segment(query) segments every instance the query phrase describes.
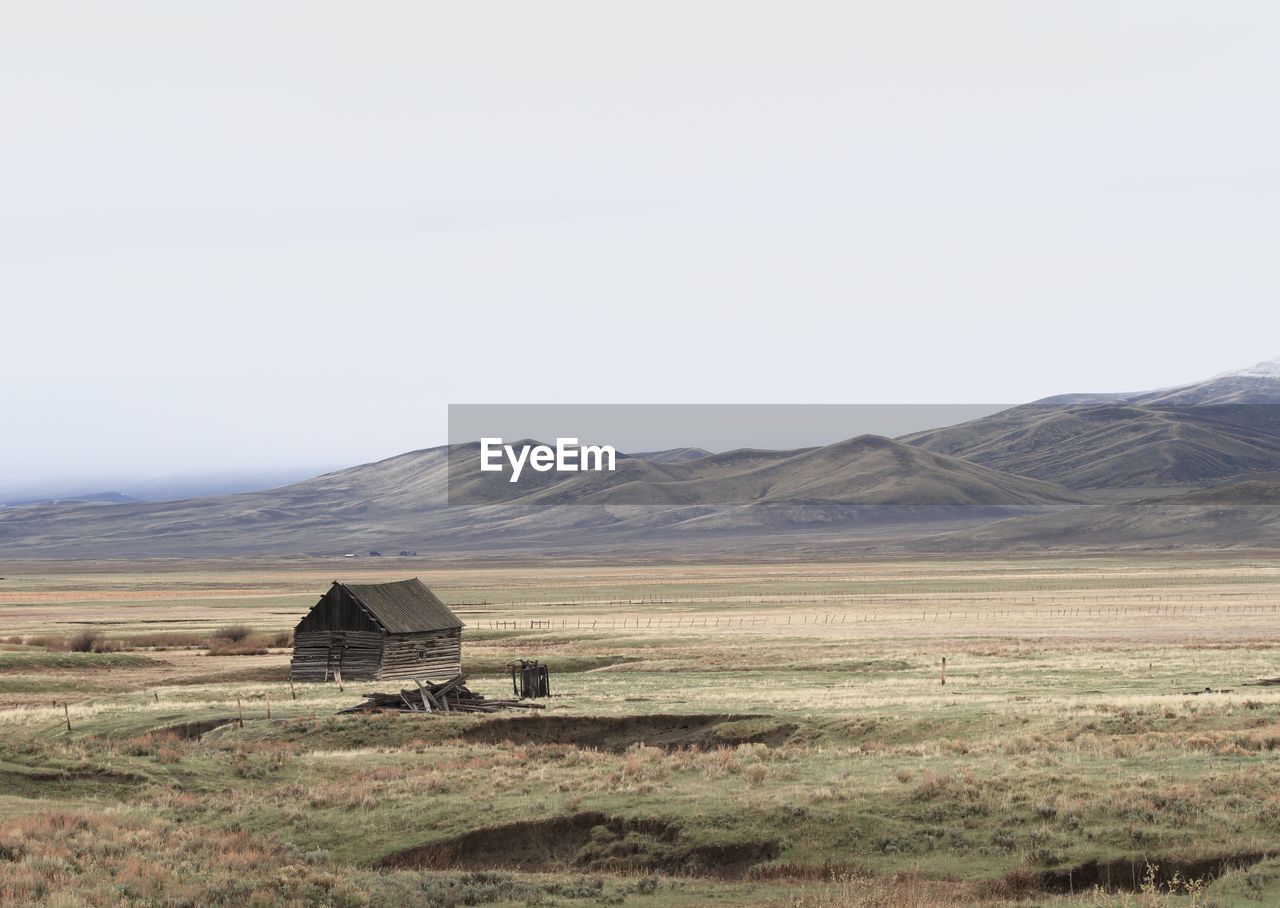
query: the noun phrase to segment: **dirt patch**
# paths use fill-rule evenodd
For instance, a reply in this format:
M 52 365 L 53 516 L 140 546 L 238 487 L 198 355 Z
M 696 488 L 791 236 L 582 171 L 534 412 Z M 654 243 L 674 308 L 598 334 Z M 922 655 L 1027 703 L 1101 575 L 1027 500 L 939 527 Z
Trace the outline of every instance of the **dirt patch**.
M 110 793 L 110 789 L 126 789 L 146 784 L 149 780 L 144 776 L 93 767 L 85 768 L 14 770 L 0 770 L 0 791 L 13 796 L 32 799 L 52 797 L 80 797 Z
M 1167 889 L 1176 881 L 1183 884 L 1192 881 L 1210 881 L 1232 870 L 1246 868 L 1270 857 L 1269 853 L 1250 852 L 1190 859 L 1158 858 L 1125 858 L 1108 861 L 1089 861 L 1069 869 L 1041 872 L 1036 881 L 1038 890 L 1059 893 L 1081 892 L 1096 888 L 1119 891 L 1139 891 L 1149 879 L 1162 889 Z
M 621 752 L 636 744 L 672 749 L 695 747 L 710 748 L 750 743 L 780 746 L 798 729 L 795 724 L 780 722 L 768 716 L 701 715 L 656 715 L 624 717 L 568 716 L 512 716 L 492 720 L 466 728 L 459 736 L 467 740 L 488 743 L 533 743 L 566 744 L 615 752 Z
M 564 870 L 623 873 L 650 872 L 734 879 L 745 877 L 755 863 L 775 858 L 781 851 L 777 841 L 744 841 L 696 844 L 683 843 L 680 826 L 653 819 L 612 817 L 595 811 L 483 828 L 456 837 L 407 849 L 379 861 L 378 867 L 402 869 L 512 869 L 533 872 Z
M 236 717 L 220 717 L 159 727 L 153 730 L 152 734 L 161 735 L 170 735 L 183 740 L 194 740 L 199 741 L 206 733 L 220 727 L 237 722 Z
M 150 781 L 144 776 L 131 773 L 119 772 L 103 768 L 89 768 L 87 769 L 64 769 L 35 771 L 21 774 L 32 781 L 49 782 L 79 782 L 100 783 L 114 785 L 141 785 Z

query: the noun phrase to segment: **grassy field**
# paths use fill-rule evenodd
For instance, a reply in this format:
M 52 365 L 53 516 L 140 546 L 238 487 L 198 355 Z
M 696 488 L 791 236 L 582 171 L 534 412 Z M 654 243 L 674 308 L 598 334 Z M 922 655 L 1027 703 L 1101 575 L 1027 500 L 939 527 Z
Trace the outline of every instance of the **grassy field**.
M 1280 673 L 1280 561 L 1152 556 L 1147 559 L 908 560 L 840 564 L 442 565 L 399 559 L 350 563 L 5 564 L 0 589 L 0 903 L 67 905 L 390 905 L 551 904 L 853 906 L 1000 905 L 1280 905 L 1280 688 L 1249 684 Z M 484 716 L 334 715 L 385 684 L 288 684 L 287 632 L 332 581 L 396 579 L 418 575 L 466 620 L 464 661 L 472 689 L 497 697 L 510 689 L 501 672 L 510 658 L 541 658 L 551 666 L 554 696 L 541 714 Z

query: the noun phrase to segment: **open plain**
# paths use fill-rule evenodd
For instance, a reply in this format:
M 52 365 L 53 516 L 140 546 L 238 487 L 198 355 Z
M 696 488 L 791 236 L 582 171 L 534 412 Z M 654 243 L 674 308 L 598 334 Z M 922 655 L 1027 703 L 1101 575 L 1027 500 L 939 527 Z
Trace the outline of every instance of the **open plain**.
M 109 905 L 751 904 L 809 906 L 1042 905 L 1280 905 L 1280 688 L 1255 683 L 1280 674 L 1280 563 L 1268 556 L 1178 556 L 907 559 L 829 563 L 440 562 L 408 558 L 273 561 L 5 563 L 0 592 L 0 900 L 6 904 Z M 508 660 L 535 657 L 550 665 L 553 697 L 533 715 L 334 715 L 366 691 L 398 689 L 399 682 L 289 684 L 289 631 L 333 579 L 369 581 L 419 576 L 464 620 L 463 661 L 472 690 L 509 696 Z

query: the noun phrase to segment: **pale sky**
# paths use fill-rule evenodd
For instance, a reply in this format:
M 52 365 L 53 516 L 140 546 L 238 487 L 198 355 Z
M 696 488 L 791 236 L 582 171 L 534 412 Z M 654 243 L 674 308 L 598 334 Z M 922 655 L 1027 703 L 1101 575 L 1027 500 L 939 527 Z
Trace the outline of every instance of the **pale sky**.
M 3 315 L 1 484 L 60 478 L 349 465 L 445 442 L 448 403 L 1012 403 L 1072 391 L 1124 391 L 1177 384 L 1280 355 L 1280 124 L 1280 8 L 1266 2 L 583 3 L 165 3 L 8 3 L 0 36 L 0 299 Z

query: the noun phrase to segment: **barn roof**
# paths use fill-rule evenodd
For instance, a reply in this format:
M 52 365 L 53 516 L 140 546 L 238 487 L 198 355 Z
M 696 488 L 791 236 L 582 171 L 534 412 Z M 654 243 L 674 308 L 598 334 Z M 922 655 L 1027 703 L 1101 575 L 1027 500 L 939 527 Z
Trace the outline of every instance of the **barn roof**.
M 346 584 L 335 581 L 335 585 L 341 586 L 369 611 L 388 633 L 414 633 L 460 629 L 465 625 L 438 597 L 417 578 L 409 580 L 378 584 Z

